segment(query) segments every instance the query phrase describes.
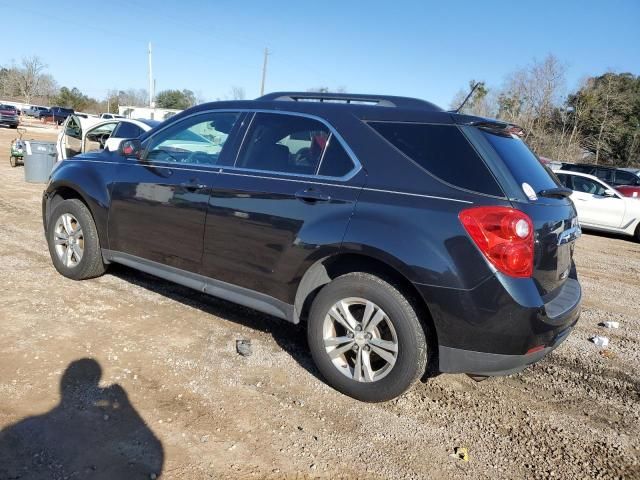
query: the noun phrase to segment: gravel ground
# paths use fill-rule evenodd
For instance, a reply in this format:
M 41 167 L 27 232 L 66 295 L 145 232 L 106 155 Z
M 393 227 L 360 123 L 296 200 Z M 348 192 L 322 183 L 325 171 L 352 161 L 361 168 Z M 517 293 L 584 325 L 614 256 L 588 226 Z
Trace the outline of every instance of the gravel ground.
M 243 478 L 563 478 L 640 478 L 639 450 L 640 414 L 640 245 L 623 238 L 585 234 L 577 245 L 576 257 L 585 294 L 583 315 L 575 331 L 557 352 L 520 374 L 477 383 L 463 375 L 442 375 L 416 387 L 395 401 L 373 405 L 359 403 L 332 390 L 319 379 L 307 351 L 303 329 L 122 267 L 115 267 L 99 279 L 77 283 L 59 276 L 52 267 L 42 231 L 40 208 L 42 185 L 24 183 L 22 166 L 11 170 L 7 158 L 0 163 L 0 286 L 0 478 L 159 478 L 174 479 Z M 244 358 L 235 352 L 236 339 L 251 339 L 253 355 Z M 0 128 L 0 152 L 7 152 L 16 131 Z M 31 128 L 26 137 L 54 140 L 54 130 Z M 599 333 L 612 341 L 605 351 L 587 339 Z M 456 447 L 468 448 L 469 462 L 450 457 Z M 621 322 L 618 331 L 601 328 L 597 323 L 609 320 Z

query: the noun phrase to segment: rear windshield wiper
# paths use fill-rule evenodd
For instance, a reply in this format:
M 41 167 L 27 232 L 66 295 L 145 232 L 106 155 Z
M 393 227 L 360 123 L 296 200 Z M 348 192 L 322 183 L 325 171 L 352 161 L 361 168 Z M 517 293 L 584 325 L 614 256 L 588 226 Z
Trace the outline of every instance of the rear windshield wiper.
M 565 198 L 570 196 L 573 192 L 571 189 L 562 187 L 557 187 L 555 188 L 545 189 L 540 191 L 537 195 L 542 197 L 559 198 Z

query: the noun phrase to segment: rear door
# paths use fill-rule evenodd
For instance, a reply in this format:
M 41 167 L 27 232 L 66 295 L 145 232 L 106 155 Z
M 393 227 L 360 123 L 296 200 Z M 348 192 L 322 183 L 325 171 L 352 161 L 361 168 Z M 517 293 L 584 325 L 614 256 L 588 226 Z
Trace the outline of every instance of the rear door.
M 347 153 L 343 142 L 329 126 L 317 118 L 275 113 L 256 113 L 251 122 L 235 162 L 223 168 L 211 191 L 205 236 L 203 271 L 207 276 L 267 294 L 288 302 L 287 294 L 302 265 L 318 246 L 339 248 L 358 195 L 364 181 L 364 173 L 351 155 Z
M 159 131 L 145 141 L 145 151 L 141 160 L 127 159 L 119 165 L 117 175 L 112 187 L 112 202 L 109 218 L 109 230 L 110 248 L 120 255 L 124 254 L 145 259 L 191 272 L 198 272 L 201 262 L 205 221 L 210 191 L 219 170 L 218 164 L 226 153 L 225 142 L 241 113 L 213 111 L 188 117 Z M 185 137 L 197 139 L 186 145 L 179 140 Z

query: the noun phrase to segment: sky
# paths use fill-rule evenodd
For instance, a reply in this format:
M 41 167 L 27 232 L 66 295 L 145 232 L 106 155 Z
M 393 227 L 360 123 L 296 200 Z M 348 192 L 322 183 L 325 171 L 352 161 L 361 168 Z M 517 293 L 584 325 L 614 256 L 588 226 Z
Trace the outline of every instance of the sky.
M 466 89 L 470 79 L 483 80 L 490 87 L 499 88 L 508 74 L 552 53 L 566 66 L 566 89 L 574 89 L 585 77 L 610 71 L 640 73 L 640 0 L 468 1 L 395 0 L 286 2 L 277 0 L 213 1 L 179 0 L 164 1 L 126 0 L 81 1 L 61 0 L 0 0 L 0 17 L 16 26 L 11 36 L 4 35 L 0 50 L 0 65 L 8 66 L 26 56 L 39 55 L 60 86 L 75 87 L 97 99 L 104 98 L 109 89 L 148 88 L 147 42 L 153 45 L 153 69 L 157 90 L 189 88 L 205 101 L 229 96 L 232 85 L 244 88 L 248 99 L 259 96 L 264 48 L 269 50 L 265 91 L 302 90 L 318 87 L 343 88 L 352 93 L 372 93 L 415 96 L 448 108 L 457 91 Z

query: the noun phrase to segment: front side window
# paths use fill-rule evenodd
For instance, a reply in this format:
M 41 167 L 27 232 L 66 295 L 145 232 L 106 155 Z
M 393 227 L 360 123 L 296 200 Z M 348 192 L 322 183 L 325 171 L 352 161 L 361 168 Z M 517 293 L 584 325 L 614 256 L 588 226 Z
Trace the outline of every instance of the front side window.
M 594 195 L 603 196 L 605 191 L 606 191 L 606 187 L 600 183 L 588 178 L 576 176 L 574 176 L 573 181 L 573 190 L 577 192 L 585 193 Z
M 80 123 L 78 119 L 74 116 L 69 119 L 66 124 L 65 129 L 65 135 L 77 139 L 82 139 L 82 131 Z
M 241 151 L 236 163 L 236 167 L 257 170 L 294 174 L 302 174 L 311 175 L 315 174 L 331 137 L 331 133 L 327 126 L 316 120 L 294 115 L 263 113 L 256 113 L 252 122 Z
M 229 135 L 236 124 L 240 114 L 235 112 L 215 112 L 200 115 L 183 120 L 152 137 L 147 149 L 145 160 L 178 163 L 214 165 L 218 163 L 221 153 Z

